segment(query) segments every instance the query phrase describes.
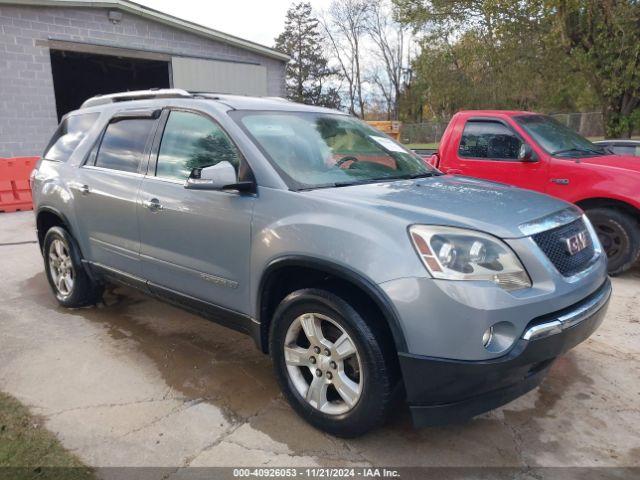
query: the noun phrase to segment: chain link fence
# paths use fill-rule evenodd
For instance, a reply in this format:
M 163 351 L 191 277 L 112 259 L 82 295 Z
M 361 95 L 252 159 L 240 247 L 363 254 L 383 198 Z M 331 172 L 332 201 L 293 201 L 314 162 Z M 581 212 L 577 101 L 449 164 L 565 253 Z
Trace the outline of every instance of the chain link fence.
M 583 113 L 554 114 L 553 117 L 561 123 L 573 129 L 585 137 L 604 137 L 604 126 L 602 112 L 585 112 Z
M 604 137 L 604 129 L 603 118 L 601 112 L 584 112 L 580 113 L 554 114 L 552 116 L 561 123 L 573 129 L 585 137 Z M 437 144 L 448 124 L 448 121 L 429 122 L 410 124 L 403 124 L 401 129 L 400 136 L 402 142 L 406 144 Z

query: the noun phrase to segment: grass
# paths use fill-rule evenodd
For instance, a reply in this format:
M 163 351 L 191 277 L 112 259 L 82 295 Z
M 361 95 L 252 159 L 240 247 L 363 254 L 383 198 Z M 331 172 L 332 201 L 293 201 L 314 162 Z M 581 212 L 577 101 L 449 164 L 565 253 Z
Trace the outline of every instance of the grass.
M 75 456 L 63 448 L 61 444 L 53 434 L 44 428 L 41 419 L 30 414 L 27 408 L 12 397 L 0 392 L 0 478 L 25 479 L 56 479 L 61 478 L 73 480 L 86 480 L 94 478 L 92 470 L 86 466 Z
M 437 149 L 438 147 L 438 143 L 436 142 L 434 143 L 421 143 L 405 144 L 405 147 L 412 149 Z

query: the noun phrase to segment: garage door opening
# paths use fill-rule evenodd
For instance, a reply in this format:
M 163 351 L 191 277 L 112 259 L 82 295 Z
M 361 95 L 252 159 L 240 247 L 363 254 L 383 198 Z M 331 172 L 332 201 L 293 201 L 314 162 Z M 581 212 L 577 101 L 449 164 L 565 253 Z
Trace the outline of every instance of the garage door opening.
M 66 113 L 77 108 L 87 99 L 94 95 L 153 88 L 170 88 L 170 76 L 169 63 L 162 61 L 133 58 L 56 50 L 50 51 L 58 121 Z

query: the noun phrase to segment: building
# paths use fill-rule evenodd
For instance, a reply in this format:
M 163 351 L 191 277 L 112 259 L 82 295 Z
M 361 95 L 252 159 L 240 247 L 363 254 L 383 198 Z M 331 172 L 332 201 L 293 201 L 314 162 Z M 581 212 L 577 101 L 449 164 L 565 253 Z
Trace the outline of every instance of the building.
M 129 90 L 173 87 L 196 91 L 275 96 L 284 96 L 286 55 L 264 46 L 189 22 L 126 0 L 0 0 L 0 157 L 40 155 L 62 115 L 80 106 L 85 99 L 94 95 Z

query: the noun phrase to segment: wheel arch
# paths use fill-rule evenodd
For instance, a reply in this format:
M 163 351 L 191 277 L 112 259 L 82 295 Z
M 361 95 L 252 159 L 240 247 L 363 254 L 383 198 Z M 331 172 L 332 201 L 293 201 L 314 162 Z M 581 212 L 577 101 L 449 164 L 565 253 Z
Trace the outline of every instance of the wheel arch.
M 71 226 L 70 223 L 64 214 L 57 209 L 52 207 L 40 207 L 36 214 L 36 226 L 38 241 L 41 251 L 42 251 L 45 236 L 47 231 L 54 226 L 59 226 L 63 227 L 72 234 Z
M 295 290 L 311 287 L 325 288 L 329 290 L 334 287 L 345 287 L 349 289 L 351 294 L 361 295 L 360 299 L 370 301 L 372 306 L 380 314 L 383 325 L 391 335 L 396 352 L 406 351 L 406 340 L 396 311 L 388 298 L 376 284 L 357 272 L 338 264 L 329 261 L 303 256 L 288 256 L 274 260 L 268 264 L 260 280 L 257 292 L 257 301 L 256 310 L 260 326 L 259 347 L 264 353 L 268 353 L 269 333 L 272 317 L 276 307 L 285 296 Z M 299 279 L 303 280 L 297 285 Z
M 604 197 L 594 197 L 577 201 L 575 204 L 584 210 L 595 208 L 615 208 L 630 215 L 640 223 L 640 209 L 629 203 L 622 200 Z

